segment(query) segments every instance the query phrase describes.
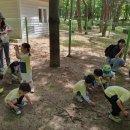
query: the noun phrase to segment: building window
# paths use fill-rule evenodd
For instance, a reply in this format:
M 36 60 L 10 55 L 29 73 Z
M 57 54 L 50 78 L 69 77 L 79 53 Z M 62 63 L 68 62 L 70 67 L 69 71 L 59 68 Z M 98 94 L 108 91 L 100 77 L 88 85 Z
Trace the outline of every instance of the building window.
M 43 13 L 44 23 L 47 23 L 47 10 L 45 9 L 43 9 Z
M 43 20 L 42 15 L 42 9 L 38 9 L 39 17 L 39 22 L 42 23 L 42 18 Z
M 47 9 L 41 8 L 38 9 L 39 18 L 39 22 L 42 23 L 47 23 Z

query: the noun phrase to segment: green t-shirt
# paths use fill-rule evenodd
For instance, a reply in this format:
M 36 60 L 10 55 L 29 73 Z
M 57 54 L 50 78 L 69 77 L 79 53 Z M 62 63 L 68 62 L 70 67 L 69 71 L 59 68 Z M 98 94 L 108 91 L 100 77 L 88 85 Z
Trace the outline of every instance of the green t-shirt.
M 91 103 L 92 102 L 89 97 L 88 93 L 86 89 L 85 80 L 81 80 L 75 84 L 73 90 L 73 94 L 76 95 L 78 91 L 79 93 L 80 91 L 81 96 L 89 103 Z
M 7 103 L 9 101 L 13 101 L 18 99 L 19 97 L 19 88 L 15 88 L 17 89 L 14 89 L 11 91 L 9 93 L 5 98 L 5 102 Z
M 115 95 L 119 96 L 118 97 L 123 103 L 127 101 L 128 99 L 129 101 L 130 96 L 130 92 L 126 89 L 122 87 L 116 86 L 111 86 L 106 89 L 104 90 L 106 91 L 104 91 L 106 95 L 110 98 Z
M 20 65 L 21 71 L 21 73 L 30 73 L 31 71 L 30 58 L 29 53 L 25 54 L 22 53 L 20 56 L 21 61 Z

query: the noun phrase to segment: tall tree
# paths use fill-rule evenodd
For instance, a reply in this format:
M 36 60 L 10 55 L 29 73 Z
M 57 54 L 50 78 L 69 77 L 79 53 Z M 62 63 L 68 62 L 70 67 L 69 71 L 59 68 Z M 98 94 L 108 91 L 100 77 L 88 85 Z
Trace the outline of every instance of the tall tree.
M 85 34 L 88 34 L 87 30 L 88 18 L 88 6 L 86 0 L 83 0 L 83 1 L 85 8 L 85 29 L 84 27 L 85 31 Z
M 65 22 L 68 16 L 68 10 L 69 0 L 66 0 L 66 4 L 65 15 L 65 20 L 64 18 Z
M 74 0 L 70 0 L 71 7 L 70 10 L 70 19 L 72 19 L 73 14 L 73 10 Z
M 77 19 L 78 25 L 78 30 L 81 34 L 82 30 L 82 24 L 81 19 L 82 21 L 81 8 L 81 0 L 77 0 L 77 11 L 78 21 Z
M 121 14 L 122 5 L 123 5 L 125 1 L 123 0 L 116 0 L 114 9 L 116 9 L 112 12 L 114 12 L 113 17 L 112 30 L 115 30 L 115 26 L 116 27 L 119 20 L 119 18 Z
M 59 0 L 49 0 L 49 25 L 50 41 L 50 67 L 59 67 L 60 65 L 60 53 L 59 38 L 59 20 L 60 22 L 59 17 L 58 10 L 59 4 Z
M 103 3 L 102 9 L 101 22 L 101 28 L 102 36 L 104 37 L 106 35 L 106 31 L 108 26 L 108 24 L 111 19 L 111 13 L 113 5 L 113 1 L 109 0 L 102 0 L 102 5 Z

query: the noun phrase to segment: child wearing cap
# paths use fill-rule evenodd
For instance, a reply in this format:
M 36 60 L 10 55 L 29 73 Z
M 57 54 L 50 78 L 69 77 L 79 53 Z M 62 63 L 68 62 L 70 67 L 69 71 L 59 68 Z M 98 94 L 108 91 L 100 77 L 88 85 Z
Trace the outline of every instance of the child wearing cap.
M 115 72 L 113 72 L 110 65 L 105 65 L 103 68 L 103 77 L 109 84 L 110 86 L 112 79 L 116 78 L 115 77 Z
M 80 81 L 76 83 L 73 89 L 74 98 L 78 101 L 81 102 L 83 102 L 83 100 L 89 103 L 90 105 L 95 106 L 95 103 L 94 102 L 90 100 L 90 98 L 88 94 L 88 90 L 93 84 L 95 80 L 94 76 L 90 74 L 90 75 L 85 76 L 84 79 L 85 80 L 80 80 Z
M 109 116 L 110 119 L 118 123 L 122 120 L 121 119 L 119 116 L 121 111 L 123 112 L 124 116 L 128 117 L 126 116 L 128 116 L 128 112 L 126 111 L 124 107 L 124 103 L 130 99 L 130 92 L 126 89 L 122 87 L 116 86 L 111 86 L 107 88 L 106 88 L 104 92 L 105 92 L 105 96 L 112 106 L 112 111 L 110 115 Z
M 23 101 L 24 96 L 31 105 L 32 103 L 32 102 L 28 95 L 26 94 L 29 93 L 31 90 L 31 88 L 29 84 L 27 83 L 21 83 L 19 87 L 19 88 L 14 89 L 11 91 L 9 93 L 5 98 L 5 102 L 11 109 L 12 110 L 18 115 L 18 114 L 22 114 L 21 113 L 20 107 L 25 105 Z

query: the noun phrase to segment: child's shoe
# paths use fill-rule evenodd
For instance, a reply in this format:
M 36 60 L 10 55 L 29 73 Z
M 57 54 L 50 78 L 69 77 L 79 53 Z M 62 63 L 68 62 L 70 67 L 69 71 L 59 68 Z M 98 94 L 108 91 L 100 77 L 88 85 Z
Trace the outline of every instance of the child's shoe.
M 0 88 L 0 94 L 3 93 L 4 89 L 5 88 Z
M 15 115 L 20 115 L 22 113 L 20 109 L 18 108 L 16 109 L 12 108 L 11 110 L 17 114 Z
M 111 113 L 109 116 L 109 119 L 113 120 L 114 122 L 119 123 L 121 122 L 121 120 L 119 116 L 113 116 Z

